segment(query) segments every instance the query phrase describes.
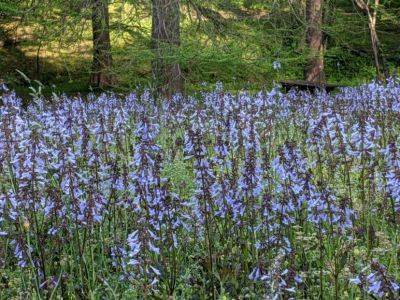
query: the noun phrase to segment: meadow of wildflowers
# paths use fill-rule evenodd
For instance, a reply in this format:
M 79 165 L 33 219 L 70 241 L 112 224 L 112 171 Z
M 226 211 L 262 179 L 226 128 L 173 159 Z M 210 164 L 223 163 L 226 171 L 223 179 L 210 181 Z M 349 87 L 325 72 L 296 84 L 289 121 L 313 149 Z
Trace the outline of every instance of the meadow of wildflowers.
M 0 110 L 0 298 L 55 299 L 232 299 L 400 299 L 400 83 L 394 78 L 385 85 L 373 83 L 353 88 L 346 88 L 335 94 L 290 92 L 284 95 L 277 89 L 252 95 L 246 93 L 230 94 L 221 88 L 192 97 L 177 96 L 157 106 L 148 93 L 133 94 L 121 99 L 111 93 L 85 99 L 61 97 L 51 102 L 39 99 L 25 108 L 14 93 L 3 87 Z

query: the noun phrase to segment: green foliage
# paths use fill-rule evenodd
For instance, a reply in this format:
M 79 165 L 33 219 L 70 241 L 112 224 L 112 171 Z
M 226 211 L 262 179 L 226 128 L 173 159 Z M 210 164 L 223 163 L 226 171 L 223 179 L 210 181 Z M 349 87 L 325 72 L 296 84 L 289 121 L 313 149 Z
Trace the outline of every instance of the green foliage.
M 6 16 L 12 16 L 17 14 L 19 10 L 18 11 L 18 7 L 15 1 L 11 0 L 1 0 L 0 3 L 0 12 L 1 18 L 4 18 Z
M 304 1 L 214 0 L 181 0 L 181 47 L 168 54 L 167 61 L 181 63 L 187 92 L 199 90 L 199 83 L 222 81 L 228 89 L 258 89 L 283 79 L 301 79 L 308 54 L 305 39 Z M 90 89 L 88 82 L 92 56 L 91 43 L 90 7 L 88 0 L 56 1 L 21 1 L 0 0 L 1 30 L 7 30 L 7 36 L 16 41 L 14 47 L 1 49 L 0 69 L 2 73 L 2 79 L 14 88 L 26 94 L 27 90 L 15 69 L 19 69 L 32 78 L 43 82 L 45 86 L 56 86 L 73 93 Z M 330 0 L 326 5 L 324 31 L 327 43 L 325 61 L 328 82 L 350 85 L 368 81 L 375 76 L 366 17 L 359 14 L 350 1 Z M 151 63 L 154 57 L 150 45 L 151 21 L 151 1 L 110 1 L 112 46 L 114 66 L 112 71 L 117 79 L 116 90 L 125 92 L 137 87 L 152 87 Z M 384 1 L 379 11 L 378 29 L 384 54 L 391 70 L 399 66 L 400 60 L 397 41 L 400 37 L 398 30 L 399 22 L 398 14 L 400 7 L 398 1 Z M 278 60 L 283 67 L 278 71 L 274 70 L 271 64 Z

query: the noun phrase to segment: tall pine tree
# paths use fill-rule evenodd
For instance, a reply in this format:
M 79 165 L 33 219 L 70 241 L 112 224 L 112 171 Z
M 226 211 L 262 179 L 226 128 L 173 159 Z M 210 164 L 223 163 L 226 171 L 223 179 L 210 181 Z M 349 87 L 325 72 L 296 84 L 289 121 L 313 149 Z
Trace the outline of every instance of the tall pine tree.
M 113 77 L 111 73 L 112 61 L 111 48 L 109 24 L 109 15 L 108 0 L 91 0 L 92 8 L 92 21 L 93 43 L 93 54 L 92 71 L 90 81 L 91 85 L 95 87 L 104 88 L 111 86 L 113 83 Z
M 305 70 L 305 80 L 312 82 L 325 82 L 324 63 L 324 52 L 323 33 L 322 29 L 323 21 L 323 0 L 306 0 L 306 24 L 307 28 L 306 33 L 306 39 L 309 50 L 309 58 L 308 63 Z
M 167 97 L 169 97 L 174 93 L 182 91 L 183 86 L 181 69 L 179 64 L 173 54 L 175 53 L 180 44 L 180 9 L 179 0 L 152 0 L 152 46 L 155 56 L 152 65 L 152 71 L 157 87 L 158 92 Z

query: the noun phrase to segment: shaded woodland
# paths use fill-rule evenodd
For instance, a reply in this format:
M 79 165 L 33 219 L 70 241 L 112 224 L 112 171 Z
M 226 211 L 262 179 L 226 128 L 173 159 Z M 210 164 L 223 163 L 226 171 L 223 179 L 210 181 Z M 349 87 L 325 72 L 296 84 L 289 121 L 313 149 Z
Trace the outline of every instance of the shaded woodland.
M 191 0 L 115 1 L 97 0 L 45 1 L 1 0 L 0 5 L 0 21 L 1 39 L 0 58 L 1 80 L 23 92 L 26 81 L 20 73 L 24 73 L 30 79 L 40 81 L 48 93 L 52 88 L 68 92 L 88 91 L 96 88 L 126 91 L 137 88 L 152 88 L 164 94 L 170 94 L 174 91 L 194 91 L 200 88 L 202 83 L 222 82 L 230 89 L 257 89 L 282 80 L 303 80 L 350 85 L 365 82 L 375 78 L 382 80 L 397 71 L 400 61 L 400 20 L 399 15 L 400 3 L 396 1 L 342 0 L 263 1 L 257 0 Z

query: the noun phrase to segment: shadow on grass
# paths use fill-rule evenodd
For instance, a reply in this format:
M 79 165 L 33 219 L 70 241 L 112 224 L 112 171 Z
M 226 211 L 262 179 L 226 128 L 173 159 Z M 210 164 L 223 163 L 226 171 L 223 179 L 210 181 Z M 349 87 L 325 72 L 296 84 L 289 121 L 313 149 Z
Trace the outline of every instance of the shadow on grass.
M 44 97 L 50 97 L 53 92 L 70 96 L 85 95 L 92 92 L 96 93 L 101 91 L 92 90 L 89 84 L 89 74 L 82 73 L 73 73 L 73 79 L 71 79 L 71 74 L 64 70 L 60 70 L 60 66 L 48 60 L 44 60 L 39 57 L 34 57 L 28 56 L 21 50 L 20 46 L 22 42 L 14 39 L 6 35 L 2 31 L 0 50 L 0 82 L 4 82 L 10 89 L 15 91 L 19 97 L 23 99 L 24 103 L 28 103 L 31 98 L 31 91 L 30 86 L 38 88 L 39 84 L 34 81 L 38 81 L 43 84 L 42 93 Z M 32 81 L 29 82 L 18 72 L 18 70 L 27 76 Z

